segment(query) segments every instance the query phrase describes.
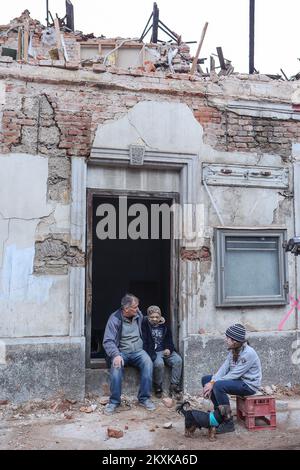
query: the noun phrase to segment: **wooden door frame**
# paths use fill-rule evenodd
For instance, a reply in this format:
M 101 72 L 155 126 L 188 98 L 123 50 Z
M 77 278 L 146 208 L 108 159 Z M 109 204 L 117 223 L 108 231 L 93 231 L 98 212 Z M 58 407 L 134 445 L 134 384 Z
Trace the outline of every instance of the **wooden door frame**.
M 86 252 L 87 253 L 86 274 L 86 290 L 85 327 L 86 349 L 86 367 L 103 369 L 107 367 L 104 359 L 91 359 L 91 334 L 92 312 L 92 260 L 93 246 L 92 242 L 93 218 L 93 200 L 94 196 L 117 198 L 124 195 L 128 198 L 141 199 L 149 199 L 170 200 L 174 203 L 179 203 L 180 193 L 155 191 L 133 191 L 107 190 L 88 188 L 86 197 L 87 205 L 86 211 L 87 215 Z M 171 225 L 170 256 L 170 314 L 170 320 L 174 341 L 178 346 L 179 311 L 178 313 L 179 303 L 179 240 L 174 239 L 174 221 L 172 216 Z

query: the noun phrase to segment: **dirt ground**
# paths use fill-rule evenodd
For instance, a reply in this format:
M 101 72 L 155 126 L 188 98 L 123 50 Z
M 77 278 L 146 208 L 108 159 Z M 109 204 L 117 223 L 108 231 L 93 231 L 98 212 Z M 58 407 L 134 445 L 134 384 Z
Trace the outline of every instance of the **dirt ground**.
M 16 449 L 40 449 L 107 450 L 131 450 L 135 449 L 152 450 L 181 450 L 254 449 L 300 449 L 300 426 L 295 425 L 293 429 L 284 422 L 279 421 L 276 430 L 249 431 L 241 424 L 237 424 L 235 418 L 236 428 L 235 432 L 217 436 L 216 442 L 209 442 L 206 430 L 197 430 L 193 438 L 185 438 L 184 433 L 184 420 L 176 411 L 176 402 L 174 401 L 169 409 L 162 399 L 153 399 L 157 407 L 155 411 L 150 412 L 140 407 L 134 399 L 125 398 L 119 412 L 107 417 L 103 412 L 107 397 L 96 397 L 90 396 L 80 403 L 62 397 L 49 401 L 36 400 L 20 405 L 14 405 L 0 402 L 0 448 L 9 450 Z M 206 410 L 208 406 L 208 401 L 195 397 L 187 397 L 195 408 Z M 108 437 L 108 427 L 123 431 L 123 436 L 119 438 Z M 284 400 L 293 400 L 293 396 L 283 396 Z

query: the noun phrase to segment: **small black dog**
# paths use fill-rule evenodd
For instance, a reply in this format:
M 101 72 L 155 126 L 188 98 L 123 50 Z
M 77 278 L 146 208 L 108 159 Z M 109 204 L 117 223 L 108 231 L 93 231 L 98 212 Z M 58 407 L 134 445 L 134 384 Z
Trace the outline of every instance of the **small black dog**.
M 176 411 L 181 414 L 185 417 L 185 437 L 191 437 L 197 428 L 208 428 L 208 435 L 210 440 L 214 440 L 216 432 L 216 426 L 220 424 L 221 422 L 229 420 L 231 417 L 231 410 L 229 405 L 220 405 L 216 410 L 209 412 L 205 412 L 197 410 L 187 410 L 186 407 L 190 407 L 190 403 L 186 401 L 181 404 L 182 405 L 177 406 Z M 219 424 L 212 424 L 212 420 L 213 421 Z

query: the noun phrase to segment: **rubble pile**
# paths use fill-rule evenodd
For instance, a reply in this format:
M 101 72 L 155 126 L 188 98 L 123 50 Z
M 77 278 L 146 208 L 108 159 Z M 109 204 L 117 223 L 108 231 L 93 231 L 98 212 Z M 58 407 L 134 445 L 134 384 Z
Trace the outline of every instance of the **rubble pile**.
M 136 70 L 147 73 L 159 71 L 171 73 L 189 73 L 192 59 L 188 45 L 180 41 L 180 43 L 143 43 L 137 39 L 107 38 L 103 36 L 95 37 L 94 33 L 85 34 L 80 31 L 71 31 L 58 21 L 46 27 L 37 20 L 31 19 L 29 10 L 25 10 L 20 16 L 14 19 L 7 25 L 0 26 L 0 63 L 8 64 L 14 61 L 40 66 L 51 66 L 76 70 L 80 68 L 93 68 L 93 64 L 101 64 L 100 69 L 96 67 L 94 71 L 99 73 L 113 69 L 128 70 Z M 128 59 L 126 65 L 119 61 L 120 50 L 125 56 L 127 51 L 134 51 L 134 55 Z
M 167 70 L 176 73 L 190 73 L 190 64 L 192 60 L 189 47 L 183 43 L 179 45 L 171 45 L 166 43 L 160 44 L 162 45 L 157 45 L 156 54 L 156 61 L 154 56 L 153 63 L 155 67 L 154 71 L 156 70 L 161 71 L 165 71 Z

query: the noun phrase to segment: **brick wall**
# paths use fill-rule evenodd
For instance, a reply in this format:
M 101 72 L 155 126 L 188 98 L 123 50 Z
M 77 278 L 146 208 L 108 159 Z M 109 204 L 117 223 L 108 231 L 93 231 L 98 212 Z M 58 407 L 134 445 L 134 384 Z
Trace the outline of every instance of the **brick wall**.
M 215 108 L 206 106 L 194 112 L 196 118 L 204 128 L 204 141 L 217 149 L 232 152 L 238 151 L 247 152 L 259 152 L 264 153 L 277 154 L 285 158 L 291 155 L 292 143 L 299 142 L 300 134 L 300 123 L 294 120 L 285 120 L 244 116 L 237 115 L 231 112 L 225 111 L 222 112 Z
M 253 152 L 277 154 L 285 158 L 291 154 L 292 143 L 300 140 L 300 125 L 299 121 L 242 116 L 206 104 L 205 94 L 199 91 L 199 83 L 192 83 L 182 76 L 176 81 L 180 86 L 174 87 L 174 81 L 157 74 L 142 74 L 138 76 L 130 76 L 117 73 L 117 77 L 122 86 L 111 86 L 92 83 L 66 83 L 63 79 L 65 71 L 61 71 L 61 80 L 56 83 L 46 84 L 39 78 L 39 83 L 34 81 L 9 79 L 5 81 L 6 85 L 5 104 L 3 108 L 0 147 L 2 153 L 12 152 L 39 153 L 60 156 L 77 156 L 88 157 L 97 126 L 121 118 L 137 103 L 144 100 L 185 102 L 191 109 L 195 117 L 202 126 L 204 142 L 216 149 L 232 152 Z M 47 70 L 38 67 L 47 82 Z M 47 105 L 51 108 L 45 113 L 42 107 Z M 129 87 L 141 89 L 136 91 Z

